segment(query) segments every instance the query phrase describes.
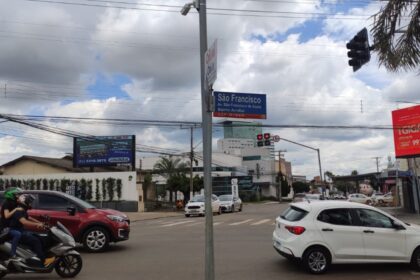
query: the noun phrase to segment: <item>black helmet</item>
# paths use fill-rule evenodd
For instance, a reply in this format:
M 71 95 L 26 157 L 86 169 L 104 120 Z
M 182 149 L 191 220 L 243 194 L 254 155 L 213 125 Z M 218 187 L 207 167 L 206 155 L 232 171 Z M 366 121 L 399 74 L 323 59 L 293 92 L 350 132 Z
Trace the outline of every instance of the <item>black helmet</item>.
M 35 197 L 33 195 L 29 194 L 24 194 L 19 197 L 20 202 L 24 204 L 25 206 L 30 207 L 32 203 L 35 199 Z

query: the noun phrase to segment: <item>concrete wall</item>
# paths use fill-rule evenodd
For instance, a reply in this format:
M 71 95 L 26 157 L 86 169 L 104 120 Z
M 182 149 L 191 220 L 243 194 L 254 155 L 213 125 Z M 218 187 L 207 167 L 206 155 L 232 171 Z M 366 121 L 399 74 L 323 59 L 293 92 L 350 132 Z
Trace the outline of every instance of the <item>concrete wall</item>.
M 83 179 L 87 180 L 91 179 L 93 182 L 93 186 L 92 190 L 94 199 L 95 195 L 95 180 L 98 179 L 100 180 L 109 178 L 109 177 L 122 180 L 121 201 L 125 201 L 138 202 L 139 196 L 138 187 L 136 184 L 136 172 L 105 172 L 97 173 L 94 172 L 90 173 L 60 173 L 46 174 L 24 175 L 4 175 L 0 176 L 1 179 L 14 179 L 18 180 L 41 179 L 55 179 L 59 180 L 61 179 L 78 180 Z

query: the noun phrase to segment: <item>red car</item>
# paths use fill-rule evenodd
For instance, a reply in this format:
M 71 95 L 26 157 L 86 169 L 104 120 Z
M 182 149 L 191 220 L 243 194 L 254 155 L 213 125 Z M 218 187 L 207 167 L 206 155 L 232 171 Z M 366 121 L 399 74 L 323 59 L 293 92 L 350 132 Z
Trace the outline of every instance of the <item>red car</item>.
M 30 211 L 29 209 L 29 215 L 42 221 L 44 215 L 48 215 L 52 224 L 59 220 L 73 235 L 76 241 L 83 244 L 84 248 L 91 252 L 100 252 L 106 250 L 111 242 L 117 242 L 129 239 L 130 225 L 130 221 L 124 213 L 110 209 L 99 209 L 92 205 L 86 202 L 68 194 L 54 191 L 29 190 L 24 192 L 34 195 L 35 200 Z M 4 199 L 2 193 L 0 198 Z

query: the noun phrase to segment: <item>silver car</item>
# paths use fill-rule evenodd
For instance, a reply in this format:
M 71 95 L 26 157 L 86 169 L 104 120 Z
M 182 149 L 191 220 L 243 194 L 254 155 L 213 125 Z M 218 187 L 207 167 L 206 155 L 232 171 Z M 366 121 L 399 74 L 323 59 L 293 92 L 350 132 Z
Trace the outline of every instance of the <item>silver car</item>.
M 223 195 L 219 196 L 220 204 L 221 208 L 223 212 L 229 212 L 242 211 L 242 200 L 238 197 L 233 197 L 233 195 L 227 194 L 228 195 Z

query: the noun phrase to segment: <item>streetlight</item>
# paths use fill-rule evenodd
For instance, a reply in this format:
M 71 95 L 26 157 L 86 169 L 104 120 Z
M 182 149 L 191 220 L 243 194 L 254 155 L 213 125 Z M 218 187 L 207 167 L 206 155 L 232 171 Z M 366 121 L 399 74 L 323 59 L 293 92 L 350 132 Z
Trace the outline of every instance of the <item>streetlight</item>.
M 212 180 L 211 176 L 212 146 L 212 119 L 210 91 L 205 76 L 205 54 L 207 50 L 207 32 L 206 9 L 206 0 L 195 0 L 184 5 L 180 12 L 183 16 L 187 15 L 191 8 L 192 7 L 196 8 L 199 13 L 200 41 L 200 58 L 201 80 L 201 92 L 202 114 L 203 146 L 203 164 L 205 199 L 205 272 L 205 280 L 214 280 L 215 275 L 214 270 L 214 252 L 213 229 L 212 202 Z

